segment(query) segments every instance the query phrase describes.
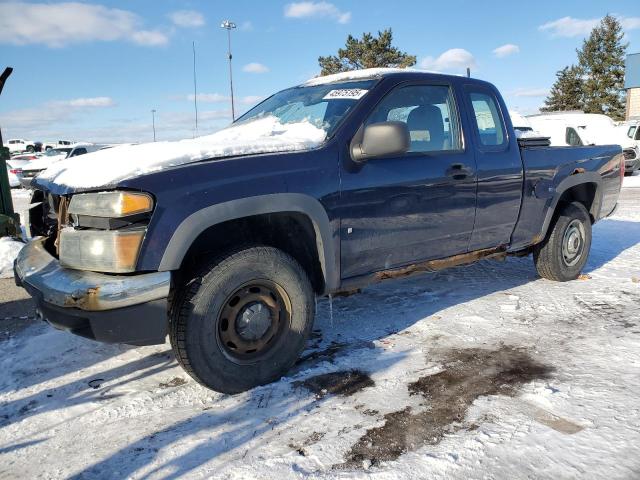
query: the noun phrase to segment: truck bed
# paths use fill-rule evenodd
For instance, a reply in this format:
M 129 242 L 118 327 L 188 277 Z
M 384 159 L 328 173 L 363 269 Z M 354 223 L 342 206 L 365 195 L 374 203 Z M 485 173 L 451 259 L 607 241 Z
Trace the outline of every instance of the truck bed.
M 543 240 L 547 229 L 552 219 L 553 210 L 562 197 L 556 194 L 583 183 L 578 188 L 586 190 L 592 188 L 596 190 L 595 200 L 589 209 L 593 223 L 611 214 L 615 207 L 622 183 L 621 167 L 623 159 L 620 145 L 565 147 L 537 146 L 535 142 L 526 142 L 520 146 L 524 175 L 522 202 L 520 215 L 513 234 L 510 251 L 517 251 L 538 243 Z

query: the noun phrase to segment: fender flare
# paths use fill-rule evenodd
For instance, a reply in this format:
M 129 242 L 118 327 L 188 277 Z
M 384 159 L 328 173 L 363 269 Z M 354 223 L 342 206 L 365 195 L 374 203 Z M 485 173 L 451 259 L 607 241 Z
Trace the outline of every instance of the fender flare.
M 193 213 L 183 220 L 174 232 L 167 245 L 159 266 L 159 271 L 166 271 L 179 269 L 186 254 L 197 237 L 208 228 L 227 221 L 263 214 L 289 212 L 301 213 L 307 216 L 312 223 L 315 233 L 318 256 L 324 279 L 326 292 L 337 289 L 339 285 L 339 270 L 334 239 L 329 218 L 322 204 L 316 199 L 307 195 L 296 193 L 279 193 L 242 198 L 210 206 Z
M 593 216 L 594 220 L 598 220 L 602 203 L 602 177 L 597 172 L 584 172 L 577 174 L 571 175 L 560 182 L 556 188 L 550 204 L 547 210 L 540 234 L 541 239 L 546 238 L 547 232 L 552 220 L 559 202 L 563 194 L 570 189 L 578 185 L 592 183 L 596 185 L 595 197 L 589 213 Z

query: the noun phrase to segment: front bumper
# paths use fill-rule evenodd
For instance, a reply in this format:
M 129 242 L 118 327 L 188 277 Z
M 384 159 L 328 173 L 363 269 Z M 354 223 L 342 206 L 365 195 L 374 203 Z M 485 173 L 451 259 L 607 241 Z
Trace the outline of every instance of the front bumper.
M 35 300 L 38 310 L 45 320 L 54 326 L 88 338 L 110 343 L 124 343 L 136 345 L 164 344 L 167 331 L 167 310 L 171 276 L 169 272 L 157 272 L 133 275 L 110 275 L 64 268 L 44 247 L 45 238 L 39 237 L 34 239 L 21 250 L 15 262 L 15 278 L 18 285 L 24 287 Z

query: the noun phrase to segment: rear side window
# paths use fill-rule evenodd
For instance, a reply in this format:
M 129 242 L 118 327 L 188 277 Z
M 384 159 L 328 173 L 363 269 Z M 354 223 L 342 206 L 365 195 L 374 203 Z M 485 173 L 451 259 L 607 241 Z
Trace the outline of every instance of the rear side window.
M 573 146 L 579 146 L 583 145 L 583 143 L 579 135 L 574 128 L 570 127 L 566 127 L 566 133 L 565 140 L 568 145 Z
M 366 124 L 391 121 L 402 122 L 406 124 L 410 135 L 410 152 L 436 152 L 462 150 L 462 145 L 459 125 L 451 89 L 445 85 L 414 85 L 397 88 L 384 98 L 367 119 Z
M 77 156 L 82 155 L 87 153 L 87 152 L 86 148 L 77 148 L 73 153 L 72 157 L 73 156 Z
M 479 140 L 483 146 L 503 146 L 506 142 L 506 137 L 501 115 L 496 102 L 493 96 L 485 93 L 475 92 L 470 92 L 470 98 L 476 122 Z

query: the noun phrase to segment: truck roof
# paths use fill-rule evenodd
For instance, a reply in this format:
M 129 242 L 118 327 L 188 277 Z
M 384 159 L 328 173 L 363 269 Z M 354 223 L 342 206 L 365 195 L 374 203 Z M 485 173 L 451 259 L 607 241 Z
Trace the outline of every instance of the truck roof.
M 449 74 L 445 74 L 440 72 L 414 69 L 410 68 L 369 68 L 344 72 L 318 77 L 311 78 L 300 86 L 312 86 L 321 85 L 352 80 L 363 80 L 380 78 L 395 75 L 405 75 L 430 77 L 457 78 L 465 77 L 463 75 Z M 472 80 L 480 82 L 479 80 L 474 79 Z

